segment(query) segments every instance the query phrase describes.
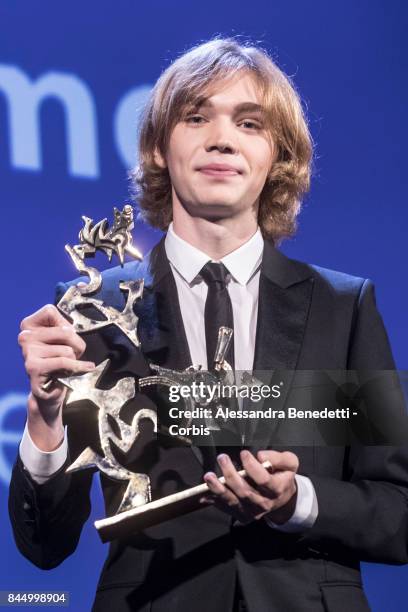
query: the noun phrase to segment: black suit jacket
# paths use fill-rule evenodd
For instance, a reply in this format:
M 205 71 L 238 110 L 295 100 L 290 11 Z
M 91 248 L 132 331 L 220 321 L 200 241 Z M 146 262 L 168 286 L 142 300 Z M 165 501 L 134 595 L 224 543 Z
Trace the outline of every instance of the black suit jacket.
M 369 609 L 362 588 L 359 564 L 361 560 L 399 564 L 408 562 L 408 453 L 406 448 L 353 445 L 324 447 L 301 444 L 301 437 L 295 446 L 281 446 L 298 454 L 301 473 L 311 478 L 318 501 L 318 517 L 312 529 L 292 535 L 269 528 L 262 519 L 246 526 L 234 526 L 229 517 L 211 506 L 149 528 L 140 533 L 111 543 L 96 594 L 94 610 L 114 610 L 225 612 L 230 611 L 237 574 L 250 612 L 342 610 L 356 611 Z M 265 242 L 261 271 L 254 370 L 391 370 L 395 367 L 382 319 L 376 308 L 372 282 L 292 260 Z M 117 281 L 145 277 L 144 299 L 136 306 L 144 358 L 138 355 L 114 327 L 88 336 L 85 357 L 98 362 L 111 356 L 113 367 L 106 382 L 107 386 L 125 374 L 142 376 L 148 373 L 146 359 L 174 369 L 185 369 L 191 362 L 174 279 L 165 254 L 163 238 L 142 263 L 133 263 L 105 272 L 101 298 L 120 309 L 125 302 Z M 65 475 L 65 466 L 42 486 L 35 483 L 17 457 L 10 486 L 9 509 L 16 542 L 23 555 L 42 568 L 55 567 L 74 551 L 90 510 L 89 491 L 92 475 L 89 471 Z M 215 467 L 212 449 L 192 449 L 177 443 L 153 442 L 148 431 L 139 447 L 122 459 L 135 471 L 149 472 L 154 499 L 201 482 L 204 472 Z M 94 426 L 84 427 L 83 406 L 67 414 L 71 460 L 96 435 Z M 107 514 L 115 513 L 123 487 L 101 475 Z M 140 405 L 148 406 L 151 398 L 139 396 Z M 269 447 L 267 432 L 264 447 Z M 67 287 L 60 285 L 59 294 Z

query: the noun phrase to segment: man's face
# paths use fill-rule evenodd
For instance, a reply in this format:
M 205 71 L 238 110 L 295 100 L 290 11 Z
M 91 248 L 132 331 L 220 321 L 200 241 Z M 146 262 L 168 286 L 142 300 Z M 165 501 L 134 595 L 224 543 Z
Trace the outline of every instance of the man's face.
M 185 117 L 177 123 L 171 134 L 165 162 L 168 168 L 172 184 L 173 207 L 179 204 L 185 208 L 190 215 L 213 219 L 230 217 L 251 209 L 257 210 L 259 198 L 272 164 L 274 151 L 270 136 L 265 128 L 261 105 L 261 101 L 254 78 L 246 73 L 239 73 L 233 79 L 222 82 L 211 93 L 200 107 L 193 110 Z

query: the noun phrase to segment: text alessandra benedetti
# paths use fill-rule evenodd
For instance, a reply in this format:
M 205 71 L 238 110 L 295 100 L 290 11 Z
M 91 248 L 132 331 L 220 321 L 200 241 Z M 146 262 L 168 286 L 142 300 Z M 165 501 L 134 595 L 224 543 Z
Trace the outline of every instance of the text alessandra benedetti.
M 319 410 L 301 410 L 294 407 L 290 407 L 285 410 L 278 410 L 270 408 L 262 410 L 232 410 L 227 407 L 220 406 L 215 410 L 208 408 L 198 408 L 191 410 L 184 410 L 174 407 L 169 410 L 169 414 L 170 418 L 179 419 L 210 419 L 212 418 L 225 420 L 230 419 L 329 419 L 350 419 L 350 408 L 338 408 L 332 410 L 326 407 Z

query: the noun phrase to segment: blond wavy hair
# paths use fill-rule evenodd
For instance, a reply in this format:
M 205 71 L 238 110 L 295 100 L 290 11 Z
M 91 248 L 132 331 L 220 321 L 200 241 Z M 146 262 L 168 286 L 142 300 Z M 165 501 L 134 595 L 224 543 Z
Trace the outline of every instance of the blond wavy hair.
M 282 72 L 264 49 L 247 43 L 241 44 L 234 38 L 216 38 L 192 48 L 177 59 L 161 74 L 152 91 L 142 114 L 139 135 L 139 164 L 130 174 L 133 194 L 139 206 L 142 219 L 154 227 L 166 231 L 172 219 L 171 181 L 168 170 L 158 165 L 154 157 L 155 148 L 165 158 L 171 133 L 177 122 L 181 120 L 186 109 L 194 105 L 201 96 L 218 81 L 226 80 L 242 70 L 251 74 L 255 79 L 265 112 L 265 124 L 277 148 L 277 152 L 259 199 L 258 222 L 264 238 L 270 239 L 276 244 L 295 234 L 303 196 L 309 191 L 313 152 L 313 144 L 300 98 L 290 78 Z

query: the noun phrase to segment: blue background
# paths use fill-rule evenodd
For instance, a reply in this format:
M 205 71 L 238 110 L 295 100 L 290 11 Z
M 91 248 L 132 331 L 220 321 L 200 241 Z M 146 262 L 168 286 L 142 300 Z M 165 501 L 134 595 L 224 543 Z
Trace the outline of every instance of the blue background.
M 266 2 L 252 0 L 249 4 L 208 0 L 204 3 L 117 0 L 113 2 L 12 2 L 0 1 L 0 191 L 3 265 L 1 301 L 2 333 L 0 396 L 0 589 L 62 590 L 71 592 L 71 610 L 89 610 L 105 553 L 90 520 L 83 532 L 77 552 L 56 569 L 46 573 L 30 565 L 15 549 L 6 511 L 7 480 L 24 423 L 24 404 L 28 386 L 17 340 L 20 319 L 52 300 L 55 282 L 75 275 L 62 245 L 75 241 L 82 213 L 97 219 L 111 215 L 112 207 L 128 201 L 127 167 L 133 157 L 137 114 L 134 108 L 161 72 L 178 53 L 214 35 L 243 35 L 263 44 L 287 73 L 293 76 L 307 108 L 316 148 L 316 168 L 311 192 L 305 203 L 298 236 L 282 248 L 290 256 L 374 280 L 378 304 L 387 326 L 398 368 L 407 369 L 407 316 L 408 290 L 405 276 L 407 256 L 406 165 L 407 119 L 407 6 L 405 2 L 369 0 Z M 370 564 L 364 566 L 364 579 L 372 609 L 392 611 L 406 609 L 408 568 Z M 71 129 L 79 139 L 70 145 L 64 107 L 60 99 L 49 95 L 39 107 L 39 133 L 36 144 L 29 117 L 29 95 L 24 95 L 24 77 L 30 84 L 64 83 L 74 95 L 70 110 L 77 122 Z M 145 253 L 161 234 L 137 225 L 134 240 Z M 103 515 L 98 486 L 94 483 L 92 520 Z M 14 112 L 21 132 L 11 126 Z M 37 144 L 37 160 L 32 147 Z

